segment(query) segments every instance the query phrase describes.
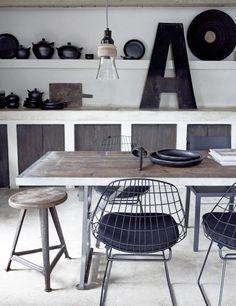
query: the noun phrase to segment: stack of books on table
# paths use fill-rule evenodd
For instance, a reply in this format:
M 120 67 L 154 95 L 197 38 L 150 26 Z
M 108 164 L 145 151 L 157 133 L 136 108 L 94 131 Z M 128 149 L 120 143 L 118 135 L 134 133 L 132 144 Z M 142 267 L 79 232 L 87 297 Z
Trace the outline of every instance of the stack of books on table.
M 236 149 L 210 149 L 209 151 L 209 155 L 217 162 L 224 166 L 236 166 Z

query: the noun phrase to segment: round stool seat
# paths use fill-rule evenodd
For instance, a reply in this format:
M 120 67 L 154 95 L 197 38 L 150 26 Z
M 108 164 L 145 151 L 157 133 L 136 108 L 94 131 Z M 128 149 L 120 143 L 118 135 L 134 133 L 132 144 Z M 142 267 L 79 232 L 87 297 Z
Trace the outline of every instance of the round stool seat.
M 38 208 L 48 208 L 53 207 L 62 203 L 67 199 L 67 194 L 65 190 L 61 188 L 47 187 L 40 187 L 38 188 L 34 188 L 21 191 L 13 195 L 9 198 L 8 202 L 11 207 L 19 209 Z

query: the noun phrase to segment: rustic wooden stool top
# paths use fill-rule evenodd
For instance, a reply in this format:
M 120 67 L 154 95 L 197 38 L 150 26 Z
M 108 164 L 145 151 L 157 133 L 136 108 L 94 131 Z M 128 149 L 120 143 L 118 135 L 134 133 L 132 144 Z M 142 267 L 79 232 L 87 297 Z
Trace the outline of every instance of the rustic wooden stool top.
M 37 188 L 33 188 L 22 191 L 19 192 L 13 195 L 9 198 L 8 202 L 11 207 L 19 209 L 38 208 L 48 208 L 53 207 L 62 203 L 67 199 L 67 194 L 65 190 L 61 188 L 49 187 L 41 187 Z

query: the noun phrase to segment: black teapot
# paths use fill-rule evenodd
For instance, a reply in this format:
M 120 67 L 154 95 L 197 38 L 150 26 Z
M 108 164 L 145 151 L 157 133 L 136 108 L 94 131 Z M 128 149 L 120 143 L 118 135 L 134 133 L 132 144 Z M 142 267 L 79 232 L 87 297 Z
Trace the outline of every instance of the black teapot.
M 33 49 L 32 47 L 33 52 L 36 57 L 36 58 L 41 59 L 48 59 L 52 58 L 52 57 L 54 53 L 54 42 L 50 43 L 43 38 L 41 38 L 43 39 L 36 44 L 32 43 L 33 45 Z
M 79 48 L 76 46 L 70 44 L 72 43 L 68 42 L 67 45 L 64 45 L 59 48 L 57 48 L 58 56 L 62 59 L 79 59 L 81 56 L 81 52 L 83 48 Z
M 30 90 L 26 90 L 28 91 L 28 95 L 29 99 L 41 100 L 42 98 L 43 92 L 40 92 L 36 87 L 35 89 L 31 91 Z
M 15 94 L 12 91 L 10 95 L 9 93 L 8 97 L 7 95 L 5 99 L 6 100 L 6 104 L 7 108 L 18 108 L 19 106 L 19 96 Z
M 18 47 L 14 49 L 14 54 L 17 59 L 28 59 L 30 54 L 30 48 L 31 47 L 27 48 L 21 45 L 18 46 Z

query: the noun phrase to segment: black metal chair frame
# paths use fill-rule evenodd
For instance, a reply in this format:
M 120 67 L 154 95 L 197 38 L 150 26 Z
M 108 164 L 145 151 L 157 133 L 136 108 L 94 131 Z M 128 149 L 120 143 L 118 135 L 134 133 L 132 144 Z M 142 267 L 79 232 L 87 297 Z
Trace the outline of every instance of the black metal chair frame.
M 104 191 L 92 215 L 91 222 L 92 233 L 97 240 L 105 244 L 107 262 L 103 279 L 100 300 L 100 306 L 104 306 L 105 302 L 112 265 L 114 261 L 155 261 L 164 263 L 165 272 L 172 305 L 176 305 L 175 297 L 171 283 L 167 263 L 172 257 L 172 252 L 171 247 L 186 237 L 186 232 L 184 214 L 181 200 L 177 188 L 173 185 L 162 181 L 150 179 L 137 178 L 112 181 L 107 187 L 108 190 L 115 185 L 120 187 L 111 196 L 107 196 L 107 190 Z M 112 245 L 117 238 L 114 238 L 113 242 L 107 242 L 102 239 L 101 232 L 99 235 L 99 230 L 104 226 L 103 221 L 106 216 L 110 217 L 113 214 L 117 214 L 116 218 L 124 217 L 120 230 L 121 230 L 120 237 L 126 231 L 129 238 L 129 231 L 124 229 L 126 216 L 130 217 L 129 226 L 132 227 L 131 224 L 133 216 L 140 217 L 139 222 L 141 222 L 143 215 L 150 213 L 146 218 L 150 218 L 154 210 L 156 214 L 156 219 L 160 218 L 164 218 L 165 212 L 168 211 L 170 216 L 174 214 L 178 220 L 175 226 L 179 228 L 179 235 L 176 241 L 171 245 L 161 248 L 161 241 L 159 248 L 154 249 L 154 241 L 151 249 L 145 250 L 145 246 L 132 245 L 127 242 L 127 250 L 121 248 L 126 248 Z M 128 201 L 128 197 L 125 193 L 131 186 L 150 186 L 151 191 L 147 189 L 144 193 L 140 190 L 133 190 Z M 148 229 L 141 229 L 130 230 L 137 239 L 140 240 L 141 232 L 146 230 L 148 233 Z M 104 232 L 106 232 L 106 227 L 110 227 L 114 229 L 113 234 L 114 237 L 118 221 L 109 225 L 107 222 Z M 153 235 L 154 231 L 161 226 L 159 223 L 161 219 L 157 223 L 157 228 L 152 227 L 147 235 Z M 160 204 L 158 201 L 158 193 L 153 191 L 155 186 L 159 187 Z M 167 235 L 168 225 L 163 221 L 166 227 L 163 226 L 167 240 Z M 132 213 L 127 213 L 129 208 Z M 154 232 L 157 236 L 161 234 Z M 108 205 L 112 210 L 107 209 Z M 137 220 L 133 219 L 136 225 Z M 104 235 L 105 239 L 108 239 L 105 234 Z M 116 209 L 119 213 L 115 213 Z M 121 212 L 125 209 L 125 213 Z M 161 212 L 160 216 L 157 212 Z M 143 221 L 145 225 L 147 221 Z M 135 251 L 131 251 L 132 247 Z M 163 199 L 166 195 L 166 200 Z M 172 200 L 169 202 L 169 197 Z M 171 228 L 169 224 L 169 229 Z
M 186 199 L 185 203 L 186 203 L 185 209 L 186 215 L 186 227 L 189 227 L 189 219 L 190 203 L 191 191 L 195 196 L 195 209 L 194 230 L 194 236 L 193 249 L 196 253 L 199 249 L 199 241 L 200 219 L 200 213 L 202 201 L 202 198 L 222 197 L 229 188 L 231 186 L 186 186 Z M 231 148 L 231 140 L 230 136 L 190 136 L 189 149 L 192 150 L 205 150 L 211 148 Z
M 207 238 L 211 240 L 210 244 L 208 249 L 202 266 L 200 272 L 197 282 L 206 305 L 209 306 L 210 304 L 206 293 L 201 282 L 201 280 L 213 243 L 213 242 L 217 243 L 219 250 L 219 256 L 223 262 L 221 277 L 219 295 L 218 306 L 222 305 L 223 292 L 227 261 L 230 260 L 236 260 L 236 245 L 233 247 L 231 240 L 227 241 L 227 237 L 236 242 L 235 232 L 236 234 L 236 221 L 235 224 L 228 222 L 223 221 L 223 214 L 227 213 L 229 216 L 233 216 L 233 214 L 236 214 L 236 204 L 234 201 L 236 194 L 236 184 L 233 184 L 225 193 L 214 207 L 211 212 L 203 216 L 203 223 L 204 233 Z M 214 228 L 207 229 L 209 226 L 207 222 L 211 215 L 215 218 L 216 224 Z M 217 226 L 224 225 L 224 229 L 220 234 Z M 223 211 L 217 219 L 215 213 L 218 213 L 219 210 Z M 230 227 L 232 230 L 230 236 L 228 231 Z M 226 203 L 222 203 L 224 199 L 227 199 Z M 224 237 L 222 242 L 221 237 Z M 204 216 L 208 216 L 204 219 Z M 217 239 L 217 234 L 219 236 Z

